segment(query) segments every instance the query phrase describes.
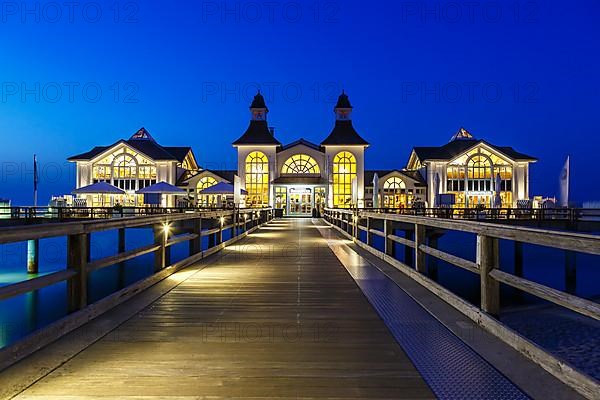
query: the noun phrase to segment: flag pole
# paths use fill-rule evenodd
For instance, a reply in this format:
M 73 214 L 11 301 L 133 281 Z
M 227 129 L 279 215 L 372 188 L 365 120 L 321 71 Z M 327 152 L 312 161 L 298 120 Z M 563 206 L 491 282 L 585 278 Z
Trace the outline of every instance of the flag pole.
M 34 207 L 37 207 L 38 199 L 38 178 L 37 161 L 37 157 L 34 153 L 33 160 L 33 168 L 34 188 L 34 198 L 33 203 Z

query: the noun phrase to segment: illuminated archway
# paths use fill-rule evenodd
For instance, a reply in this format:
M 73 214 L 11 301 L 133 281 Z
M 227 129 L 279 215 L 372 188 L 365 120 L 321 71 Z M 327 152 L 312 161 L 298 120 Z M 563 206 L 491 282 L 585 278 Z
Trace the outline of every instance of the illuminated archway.
M 335 155 L 333 162 L 333 169 L 332 173 L 333 181 L 333 205 L 340 208 L 349 207 L 352 205 L 352 181 L 357 175 L 357 166 L 356 157 L 351 153 L 346 150 Z
M 246 190 L 248 193 L 246 199 L 246 205 L 255 207 L 268 206 L 269 202 L 269 164 L 267 156 L 263 153 L 258 151 L 254 151 L 247 156 L 245 164 L 246 180 Z

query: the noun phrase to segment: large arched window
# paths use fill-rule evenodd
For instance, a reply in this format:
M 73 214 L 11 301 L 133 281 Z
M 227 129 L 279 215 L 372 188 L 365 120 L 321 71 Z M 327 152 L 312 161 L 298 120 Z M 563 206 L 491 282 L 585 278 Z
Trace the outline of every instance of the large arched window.
M 477 154 L 469 158 L 467 164 L 467 191 L 484 192 L 488 192 L 493 190 L 492 185 L 493 168 L 490 158 L 485 155 Z
M 196 187 L 198 196 L 197 197 L 197 202 L 198 206 L 203 207 L 208 207 L 215 206 L 217 201 L 217 195 L 212 195 L 200 194 L 201 191 L 217 184 L 218 183 L 216 179 L 210 176 L 206 176 L 201 178 L 198 182 Z
M 357 168 L 356 158 L 352 153 L 345 151 L 336 154 L 333 160 L 333 169 L 332 173 L 333 177 L 333 203 L 334 207 L 350 207 L 352 203 L 352 180 L 356 178 Z
M 281 172 L 283 174 L 320 174 L 320 169 L 318 164 L 314 158 L 308 155 L 304 154 L 297 154 L 292 156 L 285 162 Z
M 407 206 L 407 198 L 406 185 L 404 181 L 398 177 L 392 177 L 384 182 L 383 191 L 383 204 L 385 208 L 399 208 Z
M 114 158 L 112 166 L 113 184 L 118 187 L 124 190 L 129 191 L 137 190 L 137 163 L 134 157 L 130 154 L 126 153 L 122 153 Z
M 247 156 L 245 165 L 246 179 L 246 190 L 248 193 L 246 199 L 246 204 L 254 207 L 268 206 L 269 202 L 269 164 L 267 156 L 263 153 L 258 151 L 254 151 Z
M 214 185 L 218 183 L 216 179 L 210 176 L 207 176 L 200 179 L 197 184 L 197 188 L 198 192 L 199 192 Z

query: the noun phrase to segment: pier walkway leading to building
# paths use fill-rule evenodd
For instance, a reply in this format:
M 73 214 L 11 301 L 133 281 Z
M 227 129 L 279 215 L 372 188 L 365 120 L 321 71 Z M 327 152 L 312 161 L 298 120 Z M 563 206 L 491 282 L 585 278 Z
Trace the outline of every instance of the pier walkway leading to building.
M 320 220 L 284 219 L 271 221 L 235 244 L 166 279 L 173 281 L 172 287 L 97 340 L 44 371 L 40 377 L 20 390 L 17 399 L 215 399 L 233 398 L 262 399 L 285 399 L 326 398 L 330 399 L 527 398 L 526 393 L 444 326 L 393 281 L 357 252 L 330 227 Z M 98 318 L 101 325 L 129 307 L 131 300 Z M 28 368 L 26 359 L 6 371 L 9 376 Z M 66 348 L 77 330 L 51 345 Z

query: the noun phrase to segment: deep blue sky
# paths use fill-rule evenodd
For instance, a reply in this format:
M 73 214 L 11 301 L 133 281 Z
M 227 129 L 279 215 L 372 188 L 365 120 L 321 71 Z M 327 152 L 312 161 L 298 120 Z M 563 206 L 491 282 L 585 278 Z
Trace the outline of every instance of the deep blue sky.
M 31 203 L 31 154 L 37 153 L 43 165 L 40 203 L 45 204 L 50 194 L 71 191 L 75 181 L 65 164 L 66 157 L 125 138 L 144 125 L 163 145 L 192 145 L 203 166 L 233 169 L 236 155 L 230 144 L 245 130 L 249 116 L 247 107 L 258 83 L 262 86 L 271 111 L 269 119 L 282 143 L 302 137 L 318 142 L 328 134 L 333 124 L 332 104 L 343 86 L 355 107 L 355 127 L 372 144 L 367 153 L 367 168 L 403 168 L 413 145 L 443 145 L 461 125 L 478 137 L 540 157 L 532 169 L 531 194 L 556 195 L 558 175 L 567 154 L 571 154 L 574 200 L 600 199 L 600 188 L 595 170 L 598 145 L 600 78 L 600 2 L 583 0 L 570 4 L 564 1 L 470 2 L 406 1 L 382 2 L 346 1 L 269 1 L 111 2 L 82 2 L 73 9 L 50 2 L 4 2 L 0 11 L 0 125 L 1 197 L 11 197 L 15 203 Z M 99 87 L 103 97 L 94 102 Z

